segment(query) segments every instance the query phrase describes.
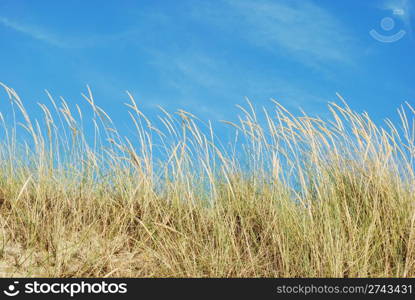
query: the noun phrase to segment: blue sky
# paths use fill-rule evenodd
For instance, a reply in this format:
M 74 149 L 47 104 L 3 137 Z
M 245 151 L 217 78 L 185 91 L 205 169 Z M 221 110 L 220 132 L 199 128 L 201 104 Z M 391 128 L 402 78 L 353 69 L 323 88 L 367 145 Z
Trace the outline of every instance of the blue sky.
M 396 116 L 396 108 L 405 101 L 415 104 L 415 40 L 413 33 L 415 6 L 412 0 L 363 1 L 359 0 L 336 1 L 328 0 L 260 0 L 170 1 L 164 0 L 120 1 L 46 1 L 0 0 L 0 81 L 13 88 L 20 94 L 25 103 L 36 115 L 36 102 L 48 102 L 44 89 L 48 90 L 55 96 L 62 96 L 71 104 L 86 102 L 80 96 L 88 83 L 94 93 L 96 102 L 107 111 L 121 127 L 126 126 L 126 111 L 122 104 L 127 101 L 126 90 L 132 93 L 143 110 L 151 115 L 158 104 L 170 110 L 183 108 L 204 119 L 219 120 L 223 119 L 234 120 L 238 110 L 234 105 L 243 103 L 246 96 L 258 107 L 273 107 L 270 98 L 274 98 L 290 109 L 302 108 L 311 113 L 323 113 L 328 101 L 336 101 L 335 92 L 340 93 L 355 110 L 368 112 L 377 120 Z M 400 30 L 405 34 L 393 42 L 385 43 L 372 37 L 371 30 L 391 40 Z M 8 110 L 6 94 L 0 91 L 0 111 Z

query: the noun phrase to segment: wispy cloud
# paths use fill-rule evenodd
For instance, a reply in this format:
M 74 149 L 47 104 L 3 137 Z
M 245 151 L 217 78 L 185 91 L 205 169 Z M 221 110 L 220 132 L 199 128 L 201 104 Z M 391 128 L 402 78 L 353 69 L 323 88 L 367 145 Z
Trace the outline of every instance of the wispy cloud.
M 29 36 L 34 39 L 42 41 L 54 46 L 64 48 L 69 46 L 69 44 L 57 36 L 53 34 L 42 28 L 36 27 L 38 26 L 28 25 L 16 22 L 4 17 L 0 17 L 0 24 L 13 30 Z
M 240 104 L 247 97 L 256 102 L 267 106 L 271 105 L 270 99 L 273 98 L 287 106 L 296 109 L 301 107 L 315 113 L 330 99 L 323 97 L 321 93 L 301 84 L 301 80 L 291 80 L 271 70 L 265 70 L 261 72 L 247 68 L 245 64 L 240 65 L 230 64 L 225 58 L 218 55 L 213 55 L 192 49 L 190 52 L 185 52 L 180 55 L 171 55 L 167 53 L 157 56 L 153 62 L 158 71 L 162 74 L 162 83 L 174 91 L 169 96 L 166 102 L 156 102 L 164 105 L 186 107 L 193 113 L 200 114 L 217 119 L 224 119 L 231 118 L 235 112 L 235 104 Z
M 311 71 L 312 76 L 321 75 L 327 79 L 328 70 L 353 63 L 355 46 L 353 38 L 344 25 L 334 15 L 310 1 L 303 0 L 277 1 L 222 0 L 212 4 L 208 2 L 200 2 L 192 5 L 191 21 L 209 25 L 210 29 L 215 28 L 220 31 L 222 39 L 227 36 L 238 43 L 242 40 L 257 50 L 275 54 L 275 59 L 283 61 L 288 57 L 295 62 L 312 69 L 302 71 L 307 72 Z M 293 76 L 298 70 L 291 73 L 286 69 L 279 72 L 271 68 L 264 69 L 252 68 L 241 57 L 234 57 L 229 53 L 225 55 L 220 51 L 209 52 L 199 45 L 180 52 L 167 50 L 153 55 L 155 68 L 162 74 L 163 83 L 176 91 L 176 99 L 184 99 L 179 103 L 196 110 L 201 110 L 201 104 L 210 101 L 217 104 L 208 107 L 212 115 L 217 111 L 222 111 L 225 115 L 228 108 L 241 101 L 246 96 L 253 100 L 265 103 L 273 96 L 287 105 L 297 108 L 301 106 L 308 109 L 317 109 L 327 102 L 327 93 L 310 89 L 310 81 Z M 185 99 L 191 99 L 186 103 Z
M 220 10 L 217 5 L 211 5 L 195 6 L 192 14 L 200 20 L 209 22 L 244 38 L 248 42 L 271 51 L 283 51 L 288 55 L 305 63 L 312 64 L 339 62 L 348 62 L 352 61 L 353 38 L 346 27 L 330 12 L 307 0 L 274 1 L 262 0 L 255 1 L 245 0 L 223 0 L 224 7 Z
M 0 24 L 6 27 L 30 37 L 31 38 L 48 44 L 55 47 L 62 48 L 69 48 L 69 49 L 90 47 L 131 36 L 135 34 L 135 30 L 129 30 L 113 34 L 97 35 L 91 34 L 87 36 L 78 34 L 74 36 L 59 34 L 37 25 L 27 24 L 21 22 L 17 22 L 6 17 L 0 16 Z

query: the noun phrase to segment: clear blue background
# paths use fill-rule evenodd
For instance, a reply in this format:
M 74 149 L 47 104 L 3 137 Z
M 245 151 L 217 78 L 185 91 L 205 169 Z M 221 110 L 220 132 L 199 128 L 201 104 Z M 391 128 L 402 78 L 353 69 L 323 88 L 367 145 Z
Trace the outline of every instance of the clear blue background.
M 204 119 L 218 120 L 225 119 L 234 120 L 238 110 L 234 105 L 244 103 L 244 97 L 248 97 L 257 108 L 273 106 L 269 98 L 274 98 L 290 109 L 302 108 L 309 113 L 324 115 L 327 101 L 337 101 L 335 93 L 340 93 L 356 111 L 367 111 L 378 121 L 388 117 L 395 118 L 397 108 L 405 101 L 415 105 L 415 42 L 413 34 L 414 10 L 410 1 L 398 1 L 266 0 L 165 1 L 157 0 L 127 1 L 42 1 L 0 0 L 0 81 L 13 88 L 19 93 L 29 110 L 37 116 L 37 102 L 48 102 L 44 89 L 49 90 L 55 97 L 62 96 L 71 104 L 83 103 L 80 93 L 86 91 L 86 84 L 91 86 L 97 104 L 109 112 L 121 129 L 128 126 L 126 110 L 122 103 L 127 102 L 126 89 L 132 93 L 144 111 L 152 115 L 158 104 L 170 110 L 183 108 Z M 368 31 L 373 29 L 386 36 L 391 36 L 400 30 L 407 32 L 403 38 L 393 43 L 382 43 L 372 38 Z M 382 29 L 380 22 L 384 17 L 391 17 L 395 22 L 395 27 L 389 31 Z M 9 109 L 6 93 L 0 91 L 0 111 L 5 112 Z

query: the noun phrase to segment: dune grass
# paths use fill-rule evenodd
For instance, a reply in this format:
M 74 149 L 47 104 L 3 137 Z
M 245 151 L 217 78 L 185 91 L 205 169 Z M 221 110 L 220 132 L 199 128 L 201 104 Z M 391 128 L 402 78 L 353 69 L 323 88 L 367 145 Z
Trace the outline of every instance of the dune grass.
M 2 123 L 0 154 L 0 268 L 1 276 L 89 277 L 411 277 L 415 276 L 415 176 L 414 169 L 415 147 L 415 110 L 408 104 L 398 110 L 401 122 L 397 124 L 387 121 L 381 126 L 375 124 L 367 114 L 354 112 L 345 102 L 328 104 L 329 117 L 322 119 L 305 115 L 295 116 L 275 101 L 274 109 L 257 113 L 249 102 L 242 108 L 238 123 L 223 121 L 222 125 L 235 132 L 235 139 L 228 144 L 217 138 L 212 125 L 185 111 L 170 113 L 160 108 L 159 117 L 151 121 L 144 115 L 130 94 L 126 109 L 135 133 L 127 138 L 117 130 L 109 115 L 97 105 L 90 90 L 83 96 L 90 107 L 89 112 L 83 111 L 78 104 L 68 105 L 64 99 L 56 100 L 47 92 L 49 104 L 38 104 L 45 117 L 41 120 L 32 119 L 15 90 L 2 84 L 11 104 L 8 116 L 0 115 Z

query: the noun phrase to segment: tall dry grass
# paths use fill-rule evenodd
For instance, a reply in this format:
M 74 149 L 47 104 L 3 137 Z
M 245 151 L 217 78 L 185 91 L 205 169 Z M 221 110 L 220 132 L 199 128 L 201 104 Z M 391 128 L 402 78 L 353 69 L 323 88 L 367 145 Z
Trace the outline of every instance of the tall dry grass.
M 48 92 L 49 104 L 38 104 L 45 117 L 41 120 L 32 119 L 15 90 L 3 85 L 12 107 L 7 116 L 0 115 L 3 126 L 0 149 L 0 235 L 1 275 L 6 276 L 113 277 L 342 277 L 415 276 L 415 209 L 414 205 L 415 111 L 409 104 L 399 109 L 400 123 L 385 122 L 383 126 L 376 125 L 366 113 L 355 113 L 345 102 L 341 105 L 331 103 L 328 107 L 331 117 L 323 120 L 305 115 L 295 116 L 276 102 L 273 111 L 262 111 L 260 117 L 249 102 L 242 109 L 238 123 L 224 122 L 236 135 L 232 144 L 221 144 L 210 123 L 204 123 L 184 110 L 173 114 L 161 109 L 157 120 L 150 120 L 143 114 L 130 94 L 127 109 L 135 134 L 127 138 L 118 131 L 107 113 L 97 105 L 90 90 L 83 95 L 91 109 L 89 113 L 77 106 L 70 106 L 64 99 L 56 100 Z

